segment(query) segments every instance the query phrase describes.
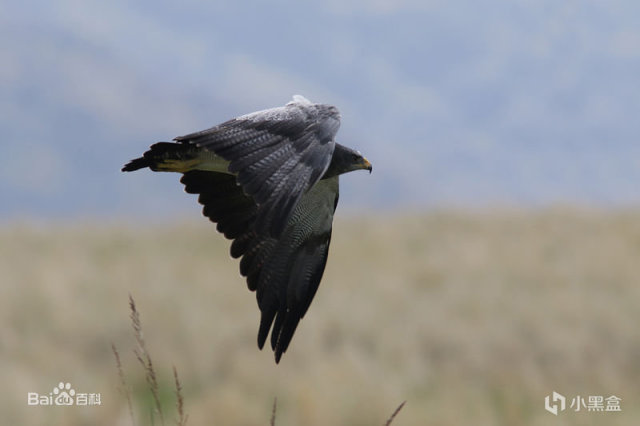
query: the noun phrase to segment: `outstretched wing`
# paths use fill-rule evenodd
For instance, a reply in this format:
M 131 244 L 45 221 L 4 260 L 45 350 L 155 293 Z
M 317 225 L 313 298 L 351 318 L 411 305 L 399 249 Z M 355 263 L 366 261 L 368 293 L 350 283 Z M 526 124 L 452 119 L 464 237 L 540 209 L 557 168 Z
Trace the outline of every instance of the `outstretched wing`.
M 226 237 L 234 240 L 231 246 L 231 255 L 236 258 L 241 257 L 240 272 L 246 278 L 249 289 L 257 292 L 257 299 L 261 314 L 257 345 L 262 349 L 271 329 L 271 344 L 277 363 L 286 350 L 300 320 L 306 312 L 316 292 L 325 268 L 331 236 L 332 222 L 338 198 L 338 176 L 322 180 L 305 193 L 295 207 L 289 220 L 279 238 L 257 232 L 254 228 L 257 210 L 256 204 L 235 184 L 235 176 L 216 172 L 195 170 L 184 173 L 181 180 L 187 192 L 199 194 L 199 202 L 204 205 L 203 213 L 212 220 Z
M 255 262 L 246 253 L 241 262 L 241 273 L 250 279 L 253 274 L 257 292 L 257 299 L 262 314 L 258 336 L 258 345 L 262 349 L 271 327 L 271 344 L 277 363 L 288 346 L 300 320 L 305 314 L 317 290 L 325 268 L 331 236 L 333 217 L 338 200 L 338 176 L 319 182 L 302 197 L 280 239 L 273 244 L 253 245 L 257 250 L 251 254 L 261 261 Z
M 284 106 L 241 116 L 209 129 L 176 138 L 177 142 L 193 144 L 211 151 L 230 162 L 229 171 L 237 175 L 236 180 L 246 194 L 253 198 L 258 207 L 255 223 L 255 230 L 277 238 L 284 230 L 295 207 L 304 193 L 320 180 L 329 165 L 335 145 L 334 138 L 340 123 L 340 117 L 336 108 L 328 105 L 313 104 L 301 97 L 295 97 L 293 101 Z
M 185 186 L 185 192 L 193 194 L 199 194 L 198 200 L 203 206 L 203 215 L 209 218 L 212 222 L 217 223 L 217 230 L 230 239 L 236 239 L 246 234 L 252 229 L 257 210 L 257 206 L 250 197 L 244 194 L 241 188 L 237 185 L 235 176 L 229 174 L 197 170 L 192 170 L 183 174 L 181 181 Z

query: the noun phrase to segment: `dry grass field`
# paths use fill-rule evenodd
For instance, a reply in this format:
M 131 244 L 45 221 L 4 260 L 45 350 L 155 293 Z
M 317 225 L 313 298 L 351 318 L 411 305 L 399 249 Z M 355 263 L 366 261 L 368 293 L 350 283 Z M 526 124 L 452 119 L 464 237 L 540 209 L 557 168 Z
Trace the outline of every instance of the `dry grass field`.
M 228 243 L 202 217 L 174 226 L 101 224 L 54 225 L 18 224 L 0 226 L 0 362 L 0 425 L 132 425 L 125 397 L 118 392 L 119 380 L 111 345 L 117 346 L 132 395 L 136 425 L 151 424 L 152 402 L 142 369 L 133 352 L 136 346 L 129 317 L 128 294 L 136 299 L 146 342 L 157 372 L 166 425 L 175 425 L 173 365 L 180 377 L 189 425 L 268 425 L 273 401 L 277 397 L 277 425 L 382 425 L 401 401 L 408 401 L 392 425 L 640 425 L 640 211 L 601 212 L 572 209 L 551 209 L 535 211 L 432 212 L 424 214 L 337 218 L 326 274 L 314 301 L 278 367 L 270 350 L 257 351 L 256 336 L 259 316 L 255 299 L 239 276 L 237 263 L 228 256 Z M 544 410 L 544 397 L 554 390 L 568 396 L 620 396 L 622 412 L 563 411 L 556 417 Z M 79 392 L 101 393 L 101 406 L 44 407 L 27 405 L 27 392 L 49 393 L 60 381 L 69 382 Z

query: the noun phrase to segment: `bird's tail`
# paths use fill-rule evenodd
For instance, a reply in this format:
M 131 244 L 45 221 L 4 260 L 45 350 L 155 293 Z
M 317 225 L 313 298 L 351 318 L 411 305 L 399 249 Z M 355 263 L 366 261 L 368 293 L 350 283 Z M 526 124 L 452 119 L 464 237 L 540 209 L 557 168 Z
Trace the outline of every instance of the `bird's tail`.
M 122 168 L 123 172 L 133 171 L 147 167 L 154 171 L 162 171 L 185 172 L 191 169 L 198 162 L 199 150 L 191 145 L 178 143 L 164 142 L 158 142 L 150 147 L 150 149 L 143 154 L 143 156 L 132 160 Z

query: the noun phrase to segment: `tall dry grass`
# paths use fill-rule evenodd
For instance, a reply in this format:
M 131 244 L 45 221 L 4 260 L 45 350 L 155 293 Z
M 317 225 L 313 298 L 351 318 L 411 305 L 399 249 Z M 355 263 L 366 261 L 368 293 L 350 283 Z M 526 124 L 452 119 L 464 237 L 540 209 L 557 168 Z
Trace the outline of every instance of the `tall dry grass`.
M 144 373 L 149 390 L 149 394 L 153 397 L 153 405 L 149 411 L 149 418 L 142 421 L 143 424 L 156 424 L 156 416 L 159 420 L 158 422 L 161 426 L 165 426 L 165 408 L 161 402 L 160 397 L 161 390 L 158 383 L 157 374 L 145 341 L 139 312 L 133 298 L 130 294 L 129 299 L 130 317 L 134 336 L 137 346 L 133 351 Z M 131 426 L 135 426 L 139 423 L 134 415 L 132 405 L 131 391 L 127 383 L 120 356 L 115 344 L 112 344 L 112 351 L 114 355 L 120 384 L 120 391 L 127 403 L 127 407 L 131 422 Z M 175 406 L 178 416 L 175 422 L 176 426 L 185 426 L 188 418 L 184 408 L 184 400 L 182 390 L 182 386 L 175 366 L 173 366 L 173 375 L 175 387 L 175 395 L 176 399 Z
M 400 401 L 408 401 L 393 425 L 512 425 L 581 424 L 636 425 L 640 417 L 640 307 L 640 211 L 601 212 L 557 209 L 541 211 L 442 212 L 388 217 L 345 218 L 336 220 L 329 262 L 318 294 L 278 367 L 269 351 L 257 351 L 256 336 L 259 315 L 253 294 L 249 293 L 228 253 L 228 243 L 203 219 L 177 226 L 71 225 L 53 226 L 17 225 L 0 228 L 0 317 L 4 325 L 0 332 L 0 380 L 11 385 L 0 399 L 0 424 L 130 425 L 128 402 L 121 396 L 111 343 L 117 346 L 136 418 L 146 419 L 154 401 L 132 349 L 137 346 L 127 316 L 126 300 L 131 292 L 144 316 L 145 341 L 156 368 L 159 403 L 175 408 L 175 380 L 170 366 L 178 369 L 189 424 L 267 424 L 277 395 L 277 425 L 382 425 Z M 562 412 L 557 418 L 543 410 L 544 396 L 554 390 L 568 396 L 615 395 L 622 398 L 622 413 Z M 80 391 L 102 393 L 101 407 L 27 407 L 26 392 L 47 393 L 63 379 Z M 167 424 L 178 417 L 174 408 L 165 412 Z

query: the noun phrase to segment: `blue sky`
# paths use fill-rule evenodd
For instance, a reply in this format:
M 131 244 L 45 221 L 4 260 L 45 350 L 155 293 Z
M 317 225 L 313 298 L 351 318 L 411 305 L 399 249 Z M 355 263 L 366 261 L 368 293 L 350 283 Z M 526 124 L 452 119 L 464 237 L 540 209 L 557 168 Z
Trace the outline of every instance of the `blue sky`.
M 362 151 L 374 163 L 374 174 L 355 173 L 342 179 L 341 207 L 352 209 L 382 209 L 457 206 L 580 204 L 603 206 L 637 205 L 640 200 L 640 119 L 640 4 L 632 1 L 352 1 L 302 2 L 38 1 L 12 2 L 1 0 L 0 7 L 0 128 L 4 137 L 0 147 L 0 218 L 169 217 L 200 210 L 194 198 L 183 193 L 177 176 L 146 173 L 122 174 L 119 167 L 155 142 L 211 126 L 239 114 L 283 104 L 299 92 L 314 101 L 338 105 L 344 119 L 337 140 Z

